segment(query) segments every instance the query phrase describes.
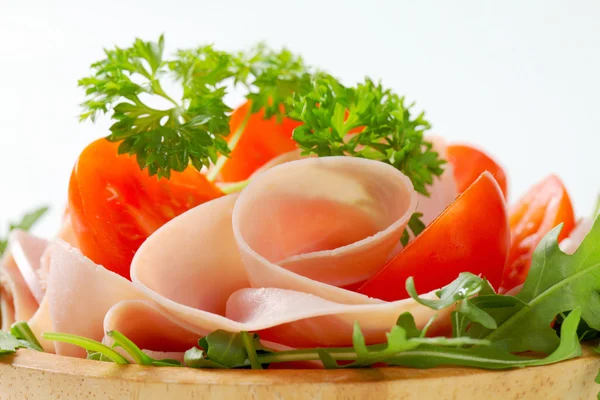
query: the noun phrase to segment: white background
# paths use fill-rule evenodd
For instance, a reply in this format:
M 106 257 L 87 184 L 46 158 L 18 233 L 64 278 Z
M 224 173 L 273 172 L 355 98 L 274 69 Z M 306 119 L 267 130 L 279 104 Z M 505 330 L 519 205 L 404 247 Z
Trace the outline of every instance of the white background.
M 485 1 L 481 0 L 463 1 L 286 1 L 216 0 L 206 1 L 148 0 L 44 1 L 0 1 L 0 235 L 8 220 L 41 203 L 53 205 L 53 212 L 37 230 L 50 235 L 58 226 L 61 210 L 65 202 L 70 171 L 80 150 L 90 141 L 107 133 L 108 122 L 79 124 L 77 118 L 83 94 L 75 82 L 89 73 L 89 64 L 102 57 L 102 47 L 129 44 L 136 37 L 155 39 L 164 31 L 169 50 L 212 42 L 224 50 L 242 49 L 262 39 L 277 47 L 284 45 L 303 55 L 308 62 L 327 70 L 350 83 L 368 75 L 395 89 L 424 109 L 436 132 L 451 140 L 477 143 L 492 153 L 507 167 L 512 199 L 549 173 L 558 173 L 568 185 L 579 214 L 590 213 L 600 187 L 600 174 L 598 166 L 600 115 L 600 1 Z

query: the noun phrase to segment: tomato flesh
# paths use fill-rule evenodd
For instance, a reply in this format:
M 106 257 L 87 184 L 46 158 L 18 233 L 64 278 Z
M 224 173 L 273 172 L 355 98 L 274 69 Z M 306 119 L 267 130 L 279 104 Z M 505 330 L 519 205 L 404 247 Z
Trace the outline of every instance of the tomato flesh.
M 420 294 L 441 288 L 457 278 L 460 272 L 469 272 L 484 276 L 495 288 L 499 287 L 502 272 L 506 262 L 509 246 L 509 227 L 505 200 L 498 184 L 490 173 L 485 172 L 467 189 L 435 220 L 418 236 L 398 254 L 376 275 L 359 288 L 357 292 L 373 297 L 389 301 L 399 300 L 409 297 L 404 284 L 411 275 Z
M 556 175 L 551 175 L 530 189 L 509 211 L 509 216 L 511 231 L 511 242 L 508 261 L 502 279 L 501 291 L 505 292 L 523 283 L 528 275 L 533 253 L 541 240 L 549 231 L 561 223 L 565 223 L 559 237 L 559 242 L 567 237 L 575 226 L 575 216 L 571 200 L 561 180 Z
M 136 251 L 149 235 L 176 216 L 198 205 L 222 195 L 221 191 L 192 167 L 180 173 L 172 172 L 169 180 L 148 176 L 147 172 L 140 169 L 134 157 L 117 154 L 118 144 L 101 139 L 89 145 L 81 154 L 71 175 L 69 190 L 69 213 L 72 221 L 75 238 L 82 252 L 95 262 L 129 279 L 130 263 Z
M 255 171 L 276 156 L 293 150 L 297 148 L 296 142 L 292 139 L 293 130 L 302 123 L 284 117 L 280 123 L 276 118 L 264 119 L 264 111 L 262 110 L 251 115 L 240 139 L 221 170 L 218 179 L 222 182 L 236 182 L 245 180 Z M 251 103 L 248 101 L 233 112 L 230 119 L 230 131 L 232 135 L 242 124 L 251 108 Z
M 460 194 L 469 187 L 483 172 L 487 171 L 491 173 L 498 183 L 506 199 L 507 196 L 507 180 L 505 172 L 500 165 L 489 156 L 483 152 L 470 146 L 464 145 L 451 145 L 447 147 L 447 157 L 448 161 L 453 167 L 455 180 Z

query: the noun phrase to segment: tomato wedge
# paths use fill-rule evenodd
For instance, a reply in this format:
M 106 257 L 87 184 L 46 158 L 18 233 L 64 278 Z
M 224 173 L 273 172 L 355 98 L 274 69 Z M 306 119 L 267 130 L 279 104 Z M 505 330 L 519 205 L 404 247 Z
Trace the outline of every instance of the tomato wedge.
M 132 258 L 139 247 L 149 235 L 176 216 L 200 204 L 221 196 L 221 192 L 201 174 L 190 167 L 182 173 L 172 172 L 170 180 L 149 177 L 145 171 L 140 170 L 134 157 L 117 154 L 118 144 L 101 139 L 89 145 L 81 154 L 72 173 L 69 189 L 69 210 L 75 238 L 82 252 L 95 262 L 127 278 Z
M 509 216 L 511 231 L 511 243 L 508 262 L 504 272 L 500 291 L 505 292 L 523 283 L 527 277 L 533 253 L 540 241 L 548 232 L 559 224 L 564 222 L 564 226 L 559 236 L 559 241 L 567 237 L 575 226 L 575 216 L 570 198 L 561 180 L 556 175 L 551 175 L 533 187 L 510 209 Z
M 399 300 L 409 297 L 405 287 L 406 279 L 412 276 L 419 294 L 441 288 L 457 278 L 460 272 L 469 272 L 483 275 L 496 289 L 499 285 L 509 248 L 509 227 L 505 200 L 498 184 L 489 172 L 484 172 L 477 180 L 454 201 L 448 208 L 394 258 L 376 275 L 359 288 L 357 292 L 373 297 L 389 301 Z
M 296 142 L 292 138 L 293 130 L 302 123 L 286 118 L 279 123 L 275 117 L 265 120 L 262 110 L 250 116 L 245 129 L 239 141 L 221 170 L 218 179 L 222 182 L 236 182 L 245 180 L 255 171 L 267 162 L 277 156 L 297 148 Z M 241 126 L 251 107 L 251 102 L 247 101 L 233 112 L 230 119 L 230 130 L 232 134 Z
M 489 156 L 483 152 L 477 149 L 467 145 L 449 145 L 447 148 L 447 157 L 448 161 L 453 167 L 454 175 L 459 193 L 461 193 L 469 187 L 483 172 L 487 171 L 491 173 L 498 183 L 506 199 L 507 197 L 507 179 L 504 170 Z

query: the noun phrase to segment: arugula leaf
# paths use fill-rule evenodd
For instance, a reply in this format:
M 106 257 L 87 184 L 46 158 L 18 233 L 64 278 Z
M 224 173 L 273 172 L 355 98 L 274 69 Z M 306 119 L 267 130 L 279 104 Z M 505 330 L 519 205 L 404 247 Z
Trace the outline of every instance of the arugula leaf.
M 418 296 L 415 286 L 413 277 L 409 277 L 406 282 L 406 289 L 408 293 L 415 301 L 432 309 L 439 310 L 450 307 L 458 301 L 465 300 L 475 295 L 489 285 L 485 279 L 468 272 L 459 273 L 459 277 L 448 285 L 436 292 L 438 300 L 423 299 Z
M 44 351 L 41 345 L 33 332 L 29 326 L 26 322 L 16 322 L 11 326 L 10 333 L 15 337 L 20 340 L 27 342 L 29 344 L 29 348 L 42 352 Z
M 410 178 L 417 192 L 428 196 L 427 186 L 432 184 L 434 177 L 442 174 L 445 161 L 439 158 L 439 154 L 432 150 L 432 144 L 424 139 L 423 133 L 431 128 L 422 113 L 416 117 L 411 116 L 412 105 L 405 105 L 405 99 L 367 78 L 364 82 L 354 87 L 347 87 L 331 76 L 320 73 L 313 81 L 313 89 L 306 94 L 296 93 L 288 102 L 290 108 L 289 117 L 304 123 L 294 130 L 293 137 L 305 154 L 313 153 L 319 156 L 338 156 L 342 155 L 366 158 L 383 162 L 392 165 Z
M 30 343 L 24 340 L 19 339 L 8 332 L 0 331 L 0 355 L 10 354 L 15 353 L 17 349 L 24 348 L 31 348 Z
M 430 368 L 447 365 L 454 365 L 487 369 L 504 369 L 546 365 L 566 360 L 580 356 L 582 352 L 577 333 L 577 328 L 581 315 L 581 311 L 578 307 L 566 318 L 561 330 L 561 338 L 559 344 L 551 354 L 544 358 L 534 358 L 514 355 L 500 346 L 491 346 L 464 348 L 442 348 L 425 344 L 414 350 L 400 353 L 387 361 L 389 365 L 394 365 L 418 368 Z
M 211 333 L 207 336 L 199 340 L 199 346 L 206 351 L 206 356 L 211 360 L 226 367 L 231 368 L 247 366 L 247 352 L 244 345 L 243 340 L 240 334 L 222 330 L 218 330 Z
M 15 223 L 11 223 L 9 227 L 9 233 L 14 230 L 19 229 L 25 231 L 29 230 L 45 215 L 49 208 L 45 206 L 37 209 L 28 213 L 22 217 L 21 221 Z M 0 239 L 0 258 L 6 250 L 8 242 L 6 238 L 4 239 Z
M 479 333 L 480 337 L 499 343 L 511 352 L 534 351 L 550 353 L 558 346 L 559 338 L 550 325 L 558 314 L 580 307 L 583 319 L 593 330 L 600 330 L 600 315 L 596 312 L 600 307 L 600 245 L 600 218 L 597 218 L 591 230 L 573 255 L 567 255 L 558 248 L 558 237 L 563 225 L 555 228 L 544 237 L 534 253 L 529 273 L 522 289 L 516 297 L 526 305 L 521 304 L 487 311 L 497 320 L 498 328 L 486 334 Z

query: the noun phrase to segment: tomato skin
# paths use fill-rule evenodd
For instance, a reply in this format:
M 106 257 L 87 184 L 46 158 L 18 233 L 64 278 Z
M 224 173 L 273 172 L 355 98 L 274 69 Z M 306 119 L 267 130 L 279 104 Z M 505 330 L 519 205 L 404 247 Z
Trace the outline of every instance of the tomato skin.
M 222 182 L 236 182 L 245 180 L 255 171 L 267 162 L 279 155 L 297 149 L 297 144 L 292 138 L 293 130 L 302 123 L 284 117 L 280 124 L 275 117 L 265 120 L 263 110 L 251 115 L 242 136 L 221 170 L 218 179 Z M 233 112 L 230 119 L 230 133 L 234 134 L 243 122 L 251 107 L 251 102 L 247 101 Z
M 504 271 L 500 292 L 506 292 L 523 283 L 527 277 L 533 253 L 541 240 L 548 232 L 561 223 L 565 223 L 558 239 L 560 241 L 567 237 L 575 226 L 575 216 L 571 200 L 562 181 L 556 175 L 550 175 L 530 189 L 509 211 L 509 216 L 511 231 L 511 243 L 508 261 Z
M 129 279 L 130 263 L 136 251 L 149 235 L 176 216 L 198 205 L 222 195 L 221 191 L 191 167 L 180 173 L 172 171 L 170 180 L 147 176 L 147 172 L 140 169 L 134 157 L 117 154 L 118 144 L 101 139 L 89 145 L 81 154 L 72 172 L 69 188 L 69 213 L 73 227 L 73 232 L 79 247 L 84 254 L 98 264 Z
M 483 275 L 495 288 L 499 287 L 502 272 L 506 262 L 509 246 L 509 226 L 505 201 L 499 186 L 490 173 L 485 172 L 466 190 L 432 223 L 397 255 L 376 275 L 359 288 L 357 292 L 373 297 L 389 301 L 399 300 L 409 297 L 404 284 L 411 275 L 420 294 L 441 288 L 457 278 L 460 272 L 469 272 Z
M 447 160 L 453 167 L 454 175 L 459 193 L 461 193 L 469 187 L 483 172 L 487 171 L 491 173 L 498 183 L 506 199 L 507 197 L 507 177 L 502 167 L 488 155 L 482 151 L 467 145 L 449 145 L 447 148 Z

